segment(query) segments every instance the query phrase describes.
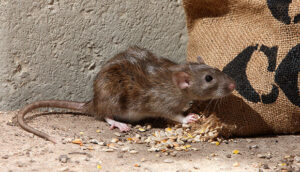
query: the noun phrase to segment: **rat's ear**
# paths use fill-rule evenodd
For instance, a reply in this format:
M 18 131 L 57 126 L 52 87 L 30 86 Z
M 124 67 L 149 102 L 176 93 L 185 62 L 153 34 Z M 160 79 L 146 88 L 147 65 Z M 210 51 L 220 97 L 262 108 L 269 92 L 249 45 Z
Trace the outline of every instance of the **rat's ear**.
M 197 62 L 200 64 L 205 64 L 205 63 L 202 57 L 200 56 L 197 57 Z
M 190 79 L 190 75 L 185 72 L 184 72 L 180 71 L 182 72 L 177 72 L 173 73 L 172 78 L 173 81 L 175 85 L 179 87 L 181 89 L 185 89 L 191 86 Z

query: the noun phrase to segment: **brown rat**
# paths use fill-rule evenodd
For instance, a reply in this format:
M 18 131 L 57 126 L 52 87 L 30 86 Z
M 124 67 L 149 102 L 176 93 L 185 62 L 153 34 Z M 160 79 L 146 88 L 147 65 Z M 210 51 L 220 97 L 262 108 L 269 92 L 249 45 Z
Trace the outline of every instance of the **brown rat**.
M 184 64 L 178 64 L 164 58 L 158 57 L 146 50 L 138 47 L 132 47 L 127 50 L 118 54 L 109 60 L 101 69 L 94 81 L 94 95 L 91 101 L 87 102 L 60 101 L 56 100 L 42 101 L 35 102 L 26 106 L 17 116 L 18 123 L 25 130 L 55 143 L 54 139 L 48 135 L 29 126 L 24 122 L 24 118 L 27 112 L 37 108 L 46 107 L 52 107 L 69 109 L 78 111 L 87 114 L 91 114 L 95 117 L 106 121 L 110 124 L 111 129 L 117 127 L 122 131 L 126 131 L 130 130 L 126 123 L 118 122 L 119 121 L 133 122 L 141 120 L 148 117 L 160 117 L 167 118 L 182 123 L 189 123 L 197 120 L 197 116 L 193 113 L 183 117 L 183 109 L 191 100 L 205 100 L 219 98 L 223 97 L 231 93 L 235 87 L 235 82 L 229 77 L 219 70 L 206 65 L 200 57 L 198 57 L 198 63 L 191 62 Z

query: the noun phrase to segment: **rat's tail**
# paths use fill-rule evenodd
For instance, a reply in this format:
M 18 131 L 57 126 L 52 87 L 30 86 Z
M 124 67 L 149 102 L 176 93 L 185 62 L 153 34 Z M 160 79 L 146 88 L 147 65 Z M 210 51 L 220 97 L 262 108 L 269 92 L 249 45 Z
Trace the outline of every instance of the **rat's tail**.
M 50 137 L 49 135 L 31 127 L 24 122 L 25 115 L 29 112 L 35 109 L 40 108 L 50 107 L 55 108 L 62 108 L 66 109 L 75 110 L 84 113 L 86 110 L 86 103 L 80 102 L 66 101 L 52 100 L 48 100 L 46 101 L 38 101 L 28 105 L 18 113 L 17 118 L 17 120 L 19 124 L 23 129 L 40 137 L 50 141 L 54 143 L 56 143 L 54 139 L 55 138 Z

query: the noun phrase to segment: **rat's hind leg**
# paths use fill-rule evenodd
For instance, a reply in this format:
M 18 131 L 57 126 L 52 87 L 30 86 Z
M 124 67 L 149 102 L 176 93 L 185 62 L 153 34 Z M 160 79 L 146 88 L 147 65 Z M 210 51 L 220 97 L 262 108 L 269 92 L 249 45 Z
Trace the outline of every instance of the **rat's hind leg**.
M 105 120 L 106 122 L 110 124 L 110 129 L 118 128 L 121 130 L 119 131 L 126 132 L 130 130 L 130 127 L 125 123 L 120 122 L 116 121 L 111 118 L 106 117 Z

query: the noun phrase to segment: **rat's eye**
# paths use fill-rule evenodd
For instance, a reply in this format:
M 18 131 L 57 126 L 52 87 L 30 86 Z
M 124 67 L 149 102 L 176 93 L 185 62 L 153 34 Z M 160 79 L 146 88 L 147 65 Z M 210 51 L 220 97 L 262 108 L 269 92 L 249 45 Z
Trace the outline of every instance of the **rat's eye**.
M 206 81 L 209 82 L 213 80 L 213 77 L 209 75 L 206 75 L 205 78 Z

